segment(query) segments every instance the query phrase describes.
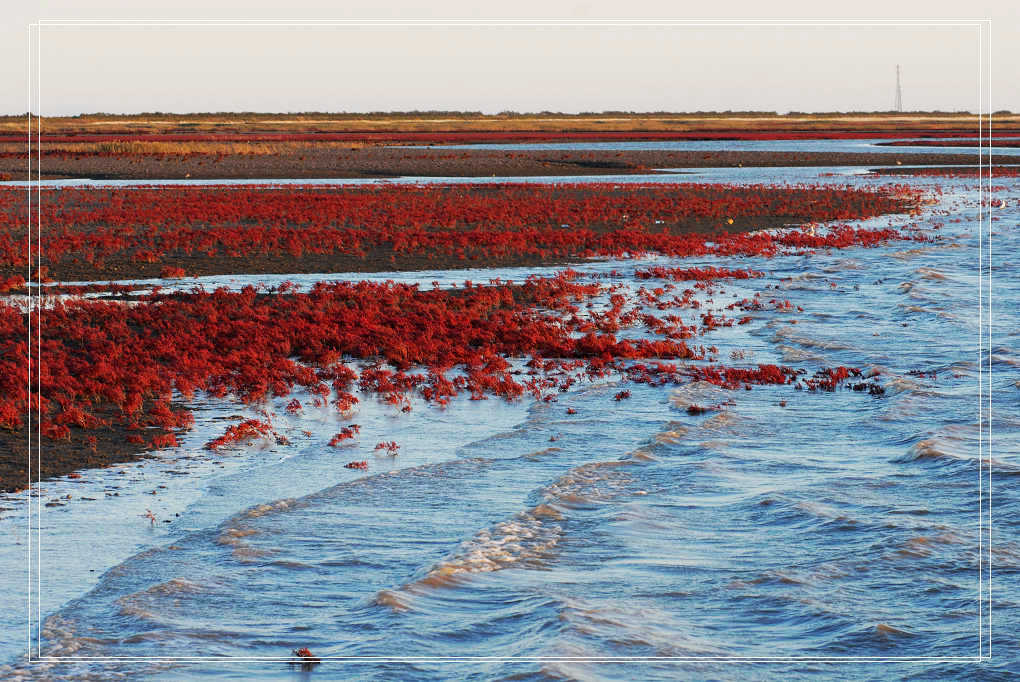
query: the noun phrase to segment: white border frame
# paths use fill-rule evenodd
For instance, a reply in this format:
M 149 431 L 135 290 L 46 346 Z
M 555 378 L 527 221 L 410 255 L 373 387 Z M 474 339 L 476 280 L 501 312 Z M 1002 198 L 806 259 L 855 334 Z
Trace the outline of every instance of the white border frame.
M 428 26 L 481 27 L 574 26 L 583 27 L 742 26 L 941 26 L 978 28 L 979 70 L 978 134 L 979 142 L 979 246 L 978 469 L 978 655 L 971 657 L 824 657 L 816 656 L 748 657 L 735 656 L 649 657 L 324 657 L 320 660 L 359 663 L 505 662 L 680 663 L 874 663 L 880 662 L 981 663 L 992 657 L 991 562 L 992 533 L 991 506 L 991 465 L 987 466 L 987 492 L 985 488 L 986 436 L 990 461 L 992 395 L 991 390 L 991 206 L 984 211 L 992 176 L 991 149 L 991 18 L 975 19 L 831 19 L 403 19 L 41 19 L 28 25 L 28 203 L 29 231 L 27 279 L 31 279 L 33 237 L 37 248 L 36 268 L 41 264 L 41 182 L 32 180 L 33 115 L 35 119 L 35 142 L 41 141 L 41 34 L 44 27 L 275 27 L 424 27 Z M 36 423 L 36 481 L 32 480 L 32 412 L 30 399 L 28 411 L 28 558 L 27 625 L 28 663 L 139 662 L 293 663 L 294 657 L 132 657 L 42 656 L 41 640 L 43 617 L 41 607 L 41 530 L 42 496 L 37 486 L 41 484 L 41 425 Z M 41 363 L 41 316 L 35 328 L 37 362 L 29 353 L 28 384 L 30 397 L 35 368 Z M 28 345 L 32 347 L 33 333 L 31 311 L 42 311 L 39 291 L 34 298 L 29 290 Z M 37 145 L 35 171 L 41 169 L 41 145 Z M 35 187 L 35 232 L 32 228 L 33 183 Z M 34 514 L 36 537 L 33 546 L 33 496 L 36 501 Z M 34 655 L 32 629 L 36 629 Z M 985 621 L 985 599 L 987 603 L 987 627 Z M 36 619 L 33 623 L 33 595 Z M 33 567 L 36 587 L 33 593 Z

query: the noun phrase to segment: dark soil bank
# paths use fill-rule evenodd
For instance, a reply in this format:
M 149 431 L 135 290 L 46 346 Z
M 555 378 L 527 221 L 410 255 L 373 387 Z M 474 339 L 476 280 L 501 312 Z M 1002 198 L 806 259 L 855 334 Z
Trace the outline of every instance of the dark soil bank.
M 10 492 L 26 489 L 30 483 L 67 475 L 78 470 L 102 468 L 118 463 L 135 461 L 142 458 L 139 445 L 127 442 L 127 436 L 139 431 L 129 431 L 121 425 L 85 430 L 72 427 L 70 440 L 58 441 L 43 437 L 40 448 L 34 423 L 29 452 L 29 427 L 25 425 L 15 431 L 0 430 L 0 491 Z M 150 437 L 163 431 L 154 430 L 143 434 Z M 96 406 L 96 414 L 103 414 L 102 406 Z M 31 457 L 31 473 L 28 465 Z
M 300 154 L 240 155 L 191 154 L 187 155 L 44 155 L 38 167 L 41 178 L 139 179 L 336 178 L 533 176 L 597 175 L 646 173 L 662 168 L 825 166 L 880 166 L 945 164 L 965 165 L 979 162 L 975 154 L 859 153 L 744 151 L 648 151 L 577 150 L 573 151 L 495 150 L 369 146 L 358 148 L 302 150 Z M 12 180 L 24 179 L 28 170 L 25 155 L 0 157 L 0 175 Z

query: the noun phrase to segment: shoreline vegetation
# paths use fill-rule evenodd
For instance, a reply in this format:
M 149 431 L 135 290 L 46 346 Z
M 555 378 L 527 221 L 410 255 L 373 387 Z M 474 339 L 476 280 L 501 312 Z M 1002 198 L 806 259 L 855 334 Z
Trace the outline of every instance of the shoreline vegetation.
M 828 112 L 814 113 L 792 112 L 781 114 L 774 112 L 630 112 L 612 111 L 571 114 L 555 112 L 484 114 L 480 112 L 441 111 L 412 111 L 408 112 L 341 112 L 261 113 L 254 112 L 180 113 L 149 112 L 134 114 L 89 113 L 75 116 L 32 118 L 45 135 L 99 133 L 157 134 L 211 132 L 267 133 L 391 131 L 395 132 L 478 131 L 503 132 L 526 131 L 568 132 L 595 131 L 740 132 L 797 131 L 821 133 L 875 131 L 894 133 L 911 130 L 926 130 L 932 133 L 943 132 L 976 133 L 980 124 L 986 131 L 991 121 L 996 131 L 1020 130 L 1020 114 L 1002 110 L 982 119 L 970 112 Z M 0 134 L 22 135 L 26 132 L 28 115 L 0 116 Z
M 628 372 L 625 361 L 649 356 L 664 361 L 711 358 L 711 353 L 683 341 L 736 321 L 709 317 L 702 327 L 653 328 L 658 339 L 638 349 L 616 339 L 614 330 L 632 323 L 622 307 L 593 327 L 573 315 L 574 307 L 608 286 L 559 278 L 522 285 L 496 284 L 443 293 L 373 285 L 279 292 L 156 294 L 127 307 L 115 286 L 108 298 L 71 300 L 44 312 L 49 335 L 44 366 L 67 371 L 47 374 L 41 395 L 25 394 L 27 314 L 0 300 L 7 361 L 0 375 L 7 395 L 0 428 L 0 490 L 24 488 L 28 434 L 23 419 L 32 402 L 43 423 L 44 478 L 138 459 L 154 448 L 176 445 L 175 432 L 190 425 L 187 405 L 171 402 L 172 391 L 240 395 L 245 403 L 304 387 L 342 413 L 350 408 L 354 385 L 402 406 L 411 393 L 441 404 L 458 393 L 507 397 L 555 390 L 560 360 L 527 384 L 510 374 L 505 356 L 560 357 L 581 373 Z M 0 281 L 8 295 L 25 291 L 25 279 L 79 281 L 237 273 L 369 272 L 519 265 L 565 265 L 583 258 L 655 253 L 676 256 L 716 253 L 770 255 L 786 249 L 838 248 L 915 237 L 894 231 L 836 231 L 822 237 L 796 230 L 781 238 L 750 234 L 759 230 L 914 211 L 922 197 L 904 190 L 683 185 L 680 175 L 676 184 L 630 188 L 506 184 L 375 189 L 293 187 L 271 193 L 224 187 L 133 190 L 76 188 L 52 197 L 42 255 L 45 270 L 27 270 L 23 189 L 0 190 L 2 231 L 6 239 Z M 977 129 L 977 117 L 967 114 L 774 115 L 768 112 L 708 114 L 478 115 L 459 111 L 400 114 L 321 114 L 97 115 L 42 119 L 41 178 L 265 178 L 634 174 L 669 167 L 975 165 L 972 154 L 867 153 L 465 150 L 416 145 L 477 135 L 481 140 L 602 139 L 806 139 L 917 134 L 962 138 Z M 430 355 L 408 361 L 409 350 L 384 334 L 366 336 L 317 316 L 327 308 L 343 313 L 369 305 L 379 330 L 405 324 L 409 305 L 441 325 L 406 328 L 404 338 L 432 338 Z M 0 180 L 24 179 L 26 117 L 0 117 Z M 274 337 L 273 352 L 254 359 L 247 344 L 225 351 L 253 330 Z M 692 368 L 663 366 L 632 381 L 680 381 Z M 778 368 L 743 380 L 792 383 L 798 369 Z M 668 308 L 689 306 L 664 285 L 652 301 Z M 355 377 L 345 373 L 341 357 L 379 363 Z M 430 368 L 426 385 L 404 372 L 412 365 Z M 1020 129 L 1020 117 L 1010 115 L 996 130 Z M 466 336 L 465 319 L 490 336 Z M 467 374 L 459 380 L 444 376 L 453 367 Z M 308 328 L 292 325 L 299 312 Z M 538 308 L 561 312 L 557 321 Z M 721 372 L 755 372 L 719 366 Z M 516 328 L 518 342 L 503 334 Z

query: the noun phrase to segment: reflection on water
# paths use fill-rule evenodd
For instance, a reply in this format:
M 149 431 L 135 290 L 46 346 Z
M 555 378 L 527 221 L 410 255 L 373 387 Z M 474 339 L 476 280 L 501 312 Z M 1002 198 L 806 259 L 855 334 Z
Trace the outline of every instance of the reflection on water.
M 1003 330 L 1019 328 L 1020 287 L 1016 268 L 998 268 L 992 284 L 995 342 L 983 358 L 978 349 L 976 188 L 971 180 L 945 180 L 940 200 L 919 224 L 946 237 L 944 244 L 906 250 L 902 244 L 872 249 L 697 264 L 763 269 L 763 280 L 727 283 L 710 304 L 719 308 L 772 286 L 805 311 L 758 311 L 752 323 L 711 332 L 720 355 L 815 369 L 837 365 L 862 367 L 886 388 L 885 394 L 795 391 L 790 385 L 730 391 L 703 382 L 671 387 L 629 386 L 630 400 L 614 401 L 617 383 L 579 384 L 550 404 L 454 401 L 446 411 L 417 405 L 409 416 L 368 400 L 358 417 L 364 440 L 341 452 L 323 446 L 338 424 L 328 415 L 289 415 L 278 405 L 279 428 L 295 443 L 213 457 L 198 450 L 238 406 L 209 404 L 197 416 L 196 434 L 171 459 L 48 486 L 46 496 L 75 492 L 73 502 L 44 519 L 48 549 L 67 561 L 67 575 L 43 573 L 48 585 L 72 585 L 45 609 L 41 652 L 59 656 L 143 657 L 154 660 L 63 663 L 33 669 L 23 661 L 23 626 L 3 630 L 9 678 L 276 678 L 287 675 L 290 650 L 306 646 L 325 661 L 315 671 L 327 677 L 536 679 L 833 678 L 1005 679 L 1014 674 L 1020 547 L 1010 520 L 1019 514 L 1020 422 L 1016 412 L 1020 354 Z M 986 495 L 989 470 L 994 484 L 993 661 L 976 670 L 973 662 L 989 604 L 979 602 L 979 571 L 990 550 L 978 533 L 978 497 Z M 998 265 L 1017 252 L 1018 187 L 1007 190 L 995 251 Z M 118 527 L 130 541 L 110 543 L 116 559 L 107 566 L 84 550 Z M 978 421 L 978 379 L 992 386 L 992 443 Z M 836 657 L 923 659 L 936 656 L 943 660 L 820 665 L 812 659 Z M 394 438 L 403 444 L 399 459 L 374 458 L 369 444 Z M 806 658 L 769 668 L 720 662 L 735 658 Z M 634 261 L 587 264 L 587 270 L 618 270 L 631 287 Z M 174 522 L 153 531 L 139 515 L 147 505 Z M 15 596 L 27 578 L 11 560 L 8 591 Z M 14 500 L 0 523 L 23 529 Z M 341 468 L 352 459 L 370 459 L 368 475 Z M 441 662 L 430 657 L 487 657 L 517 660 Z M 216 657 L 263 659 L 229 665 L 201 660 Z M 414 663 L 373 663 L 371 657 L 417 659 Z M 190 663 L 157 662 L 158 657 L 195 657 Z M 752 180 L 768 181 L 768 169 L 756 169 Z M 403 280 L 437 278 L 404 273 Z M 452 282 L 464 273 L 439 273 Z

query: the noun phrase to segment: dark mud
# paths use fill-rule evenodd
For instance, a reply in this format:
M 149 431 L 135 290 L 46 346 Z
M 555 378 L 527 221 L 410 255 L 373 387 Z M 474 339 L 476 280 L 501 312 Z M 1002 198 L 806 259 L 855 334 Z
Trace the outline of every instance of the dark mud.
M 833 166 L 959 165 L 977 164 L 976 154 L 862 153 L 750 151 L 574 150 L 570 151 L 453 149 L 439 146 L 425 148 L 368 146 L 359 148 L 302 150 L 300 154 L 252 155 L 193 154 L 189 155 L 45 155 L 32 172 L 42 179 L 228 179 L 446 177 L 610 175 L 650 173 L 662 168 Z M 27 157 L 19 155 L 0 158 L 0 174 L 11 180 L 27 179 Z
M 31 453 L 29 449 L 29 426 L 25 425 L 14 431 L 0 430 L 0 491 L 11 492 L 26 489 L 30 483 L 64 476 L 80 470 L 103 468 L 119 463 L 136 461 L 144 458 L 148 450 L 142 446 L 126 441 L 129 435 L 138 434 L 150 439 L 154 436 L 165 432 L 159 428 L 142 431 L 130 431 L 123 426 L 115 424 L 105 427 L 86 430 L 72 426 L 69 440 L 42 439 L 40 444 L 36 428 L 38 424 L 32 424 Z M 96 415 L 110 417 L 114 415 L 113 409 L 99 404 L 94 409 Z M 31 473 L 28 465 L 31 457 Z

